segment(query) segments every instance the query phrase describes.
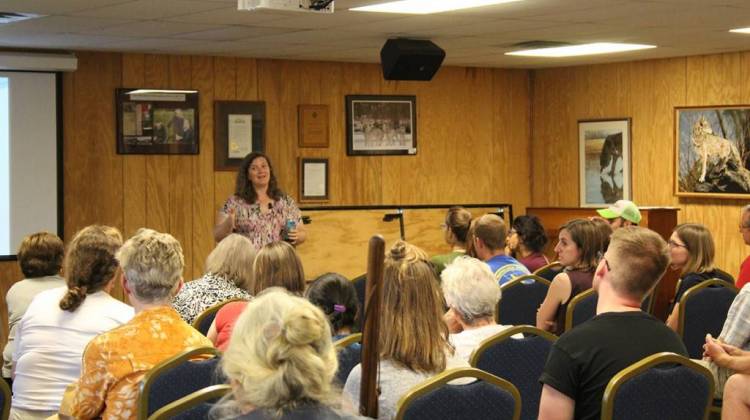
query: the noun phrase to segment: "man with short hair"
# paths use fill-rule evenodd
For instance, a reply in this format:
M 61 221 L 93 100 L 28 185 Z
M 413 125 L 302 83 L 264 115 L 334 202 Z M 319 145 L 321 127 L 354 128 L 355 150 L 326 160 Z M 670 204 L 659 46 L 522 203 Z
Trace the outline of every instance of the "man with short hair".
M 750 245 L 750 205 L 745 205 L 741 211 L 741 217 L 739 225 L 739 230 L 746 245 Z M 737 277 L 736 286 L 741 289 L 746 284 L 750 281 L 750 255 L 741 264 L 739 276 Z
M 632 201 L 626 200 L 618 200 L 612 205 L 604 209 L 598 209 L 597 212 L 600 216 L 608 221 L 613 230 L 615 230 L 621 227 L 632 226 L 637 226 L 640 222 L 642 217 L 638 208 Z
M 505 254 L 505 250 L 507 231 L 505 224 L 501 218 L 494 214 L 485 214 L 478 219 L 475 223 L 474 230 L 473 245 L 477 257 L 487 263 L 501 286 L 515 277 L 530 274 L 529 270 L 517 260 Z
M 603 393 L 611 378 L 623 369 L 644 358 L 659 352 L 672 352 L 687 356 L 687 350 L 679 337 L 661 321 L 640 310 L 641 300 L 652 290 L 665 271 L 669 261 L 667 244 L 659 235 L 648 229 L 630 226 L 619 229 L 614 232 L 608 249 L 599 263 L 594 276 L 593 287 L 598 293 L 597 314 L 594 318 L 563 334 L 553 346 L 540 381 L 544 384 L 541 398 L 539 419 L 600 419 Z

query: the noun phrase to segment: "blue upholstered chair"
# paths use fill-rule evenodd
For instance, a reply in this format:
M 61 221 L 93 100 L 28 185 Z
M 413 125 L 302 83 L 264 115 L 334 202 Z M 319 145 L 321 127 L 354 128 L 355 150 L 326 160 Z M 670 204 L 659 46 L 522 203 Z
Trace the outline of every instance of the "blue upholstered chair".
M 344 385 L 349 374 L 354 367 L 361 362 L 361 347 L 362 333 L 355 333 L 334 342 L 334 345 L 336 349 L 339 365 L 338 371 L 336 377 L 342 387 Z
M 589 289 L 572 298 L 567 308 L 564 331 L 568 331 L 578 325 L 592 318 L 596 315 L 596 308 L 598 301 L 598 294 L 593 289 Z
M 157 365 L 148 372 L 142 380 L 138 403 L 138 419 L 145 419 L 164 406 L 198 390 L 217 384 L 225 383 L 225 378 L 217 369 L 219 358 L 219 351 L 214 348 L 203 347 L 189 350 L 179 354 Z
M 678 313 L 678 328 L 677 333 L 681 336 L 691 359 L 701 359 L 703 351 L 702 347 L 705 342 L 705 336 L 710 333 L 717 338 L 721 332 L 729 309 L 738 292 L 736 287 L 723 280 L 714 279 L 703 282 L 687 290 L 681 298 Z
M 551 282 L 558 273 L 562 272 L 563 268 L 562 264 L 556 261 L 541 267 L 532 273 L 537 276 L 545 279 Z
M 225 305 L 231 302 L 238 301 L 244 299 L 232 299 L 219 303 L 208 308 L 199 314 L 194 320 L 192 324 L 193 327 L 204 335 L 207 335 L 208 331 L 214 320 L 218 311 Z
M 232 390 L 229 385 L 214 385 L 201 389 L 164 406 L 151 415 L 147 420 L 196 420 L 209 419 L 208 415 L 213 403 L 217 401 Z
M 539 380 L 544 368 L 549 352 L 557 337 L 551 333 L 526 325 L 509 328 L 483 341 L 470 357 L 470 365 L 510 382 L 519 390 L 523 403 L 521 414 L 521 419 L 532 420 L 537 418 L 542 386 Z M 523 334 L 525 338 L 513 338 L 517 334 Z
M 546 296 L 551 281 L 534 275 L 525 275 L 516 278 L 508 282 L 501 286 L 502 296 L 497 309 L 496 320 L 499 324 L 506 325 L 536 325 L 536 312 Z
M 714 391 L 714 380 L 709 370 L 685 357 L 672 353 L 658 353 L 642 360 L 621 371 L 611 379 L 605 390 L 602 403 L 602 420 L 664 420 L 707 419 Z
M 5 380 L 0 380 L 0 420 L 6 420 L 9 418 L 9 414 L 11 403 L 11 396 L 12 398 L 11 390 L 9 386 Z
M 448 370 L 425 382 L 413 388 L 401 398 L 397 405 L 396 420 L 432 420 L 436 419 L 447 420 L 482 419 L 508 419 L 519 420 L 521 409 L 521 398 L 517 389 L 509 382 L 478 369 L 470 368 Z M 460 378 L 475 378 L 478 380 L 465 384 L 451 384 L 447 383 Z

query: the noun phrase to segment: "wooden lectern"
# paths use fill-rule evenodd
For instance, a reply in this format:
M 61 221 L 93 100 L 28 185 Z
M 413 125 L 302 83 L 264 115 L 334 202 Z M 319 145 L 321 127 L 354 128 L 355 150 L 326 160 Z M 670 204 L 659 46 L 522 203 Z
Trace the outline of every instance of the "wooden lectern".
M 525 213 L 529 215 L 535 215 L 540 218 L 550 241 L 544 253 L 552 260 L 557 260 L 553 248 L 557 242 L 559 227 L 568 221 L 575 218 L 586 218 L 597 215 L 595 208 L 556 207 L 529 207 Z M 639 207 L 642 217 L 639 226 L 646 227 L 658 233 L 667 241 L 677 223 L 677 208 Z M 668 306 L 675 292 L 675 286 L 679 276 L 678 272 L 668 269 L 656 288 L 655 293 L 654 315 L 662 320 L 666 320 Z

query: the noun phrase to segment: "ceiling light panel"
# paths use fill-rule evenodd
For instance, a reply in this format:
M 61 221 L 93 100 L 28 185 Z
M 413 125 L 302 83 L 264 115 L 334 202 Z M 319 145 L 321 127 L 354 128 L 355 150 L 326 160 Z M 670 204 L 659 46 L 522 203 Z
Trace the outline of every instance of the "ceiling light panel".
M 548 48 L 543 48 L 514 51 L 505 53 L 506 55 L 536 57 L 551 57 L 555 58 L 581 56 L 603 54 L 623 52 L 655 48 L 657 47 L 653 45 L 619 43 L 591 43 Z
M 392 13 L 413 14 L 429 14 L 480 7 L 520 1 L 522 0 L 420 0 L 401 0 L 353 8 L 348 10 L 355 11 Z

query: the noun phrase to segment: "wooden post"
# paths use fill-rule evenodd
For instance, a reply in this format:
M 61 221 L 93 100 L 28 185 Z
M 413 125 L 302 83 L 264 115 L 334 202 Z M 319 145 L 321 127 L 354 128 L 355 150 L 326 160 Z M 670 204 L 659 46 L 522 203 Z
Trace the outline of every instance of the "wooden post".
M 376 235 L 371 237 L 369 244 L 364 316 L 365 320 L 362 335 L 362 353 L 361 362 L 362 370 L 360 394 L 360 414 L 376 419 L 378 415 L 378 377 L 377 379 L 379 357 L 378 336 L 381 308 L 382 294 L 383 270 L 385 254 L 385 242 L 382 236 Z

